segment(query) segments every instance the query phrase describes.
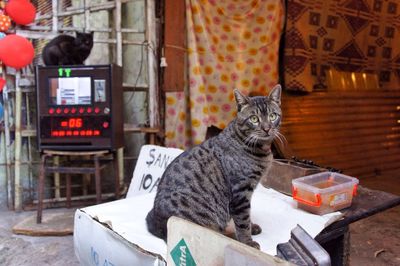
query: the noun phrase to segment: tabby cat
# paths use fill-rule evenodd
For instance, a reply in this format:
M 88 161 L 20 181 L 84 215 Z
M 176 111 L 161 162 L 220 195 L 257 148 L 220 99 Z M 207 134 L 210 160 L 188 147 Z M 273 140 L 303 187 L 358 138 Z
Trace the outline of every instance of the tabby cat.
M 252 240 L 252 235 L 261 233 L 261 226 L 251 223 L 250 214 L 250 203 L 253 192 L 260 180 L 261 176 L 267 172 L 272 160 L 271 143 L 278 134 L 281 121 L 281 87 L 277 84 L 268 96 L 262 96 L 248 97 L 242 94 L 238 90 L 234 91 L 238 112 L 237 116 L 220 134 L 181 154 L 167 167 L 159 183 L 153 209 L 148 214 L 146 218 L 148 230 L 154 235 L 167 241 L 167 219 L 172 216 L 177 216 L 217 231 L 223 232 L 232 217 L 235 225 L 236 237 L 239 241 L 259 249 L 259 244 Z
M 49 42 L 43 49 L 42 54 L 43 61 L 45 65 L 83 65 L 85 61 L 90 54 L 91 50 L 93 46 L 93 32 L 87 33 L 76 32 L 76 37 L 72 36 L 63 34 L 56 37 Z

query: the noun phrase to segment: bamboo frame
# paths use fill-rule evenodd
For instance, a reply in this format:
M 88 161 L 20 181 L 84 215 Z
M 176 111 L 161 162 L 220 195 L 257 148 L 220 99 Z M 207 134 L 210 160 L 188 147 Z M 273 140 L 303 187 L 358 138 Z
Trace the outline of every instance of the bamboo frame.
M 72 31 L 83 30 L 83 27 L 60 27 L 58 21 L 60 17 L 75 15 L 83 15 L 84 27 L 87 31 L 106 32 L 116 32 L 115 38 L 93 40 L 96 43 L 107 43 L 115 46 L 116 56 L 116 63 L 123 66 L 123 45 L 139 45 L 146 47 L 148 70 L 148 84 L 124 84 L 126 91 L 133 90 L 148 91 L 148 112 L 150 123 L 150 132 L 138 128 L 133 130 L 131 125 L 126 128 L 126 133 L 145 132 L 151 135 L 152 143 L 154 143 L 155 135 L 159 130 L 159 110 L 158 80 L 157 75 L 158 71 L 157 48 L 157 37 L 155 11 L 155 0 L 116 0 L 110 3 L 92 4 L 90 0 L 84 0 L 84 6 L 77 8 L 71 8 L 66 11 L 60 11 L 58 0 L 52 0 L 52 14 L 38 16 L 36 20 L 49 19 L 53 20 L 51 26 L 30 25 L 29 30 L 17 29 L 15 33 L 30 39 L 52 39 L 61 31 Z M 18 85 L 21 78 L 19 71 L 16 75 L 15 102 L 15 161 L 14 165 L 12 163 L 12 154 L 10 133 L 12 129 L 9 121 L 11 106 L 11 100 L 9 97 L 10 90 L 5 89 L 3 93 L 4 99 L 5 134 L 6 150 L 6 171 L 8 190 L 8 200 L 10 209 L 14 206 L 16 210 L 22 210 L 21 169 L 21 165 L 22 137 L 29 137 L 36 136 L 36 131 L 33 129 L 23 129 L 21 122 L 21 117 L 22 93 L 29 92 L 32 90 L 23 89 Z M 135 2 L 138 1 L 143 1 L 145 5 L 145 30 L 122 28 L 122 21 L 121 12 L 123 3 Z M 109 28 L 103 29 L 90 27 L 90 13 L 103 10 L 111 10 L 115 9 L 114 22 L 114 28 Z M 145 41 L 141 42 L 128 40 L 123 40 L 123 33 L 137 33 L 145 35 Z M 121 186 L 123 183 L 123 149 L 118 149 L 117 154 L 119 173 L 119 179 Z M 60 181 L 56 174 L 54 177 L 55 191 L 55 201 L 61 200 L 60 189 Z M 28 148 L 29 158 L 32 159 L 30 145 Z M 11 167 L 14 166 L 14 176 L 12 174 Z

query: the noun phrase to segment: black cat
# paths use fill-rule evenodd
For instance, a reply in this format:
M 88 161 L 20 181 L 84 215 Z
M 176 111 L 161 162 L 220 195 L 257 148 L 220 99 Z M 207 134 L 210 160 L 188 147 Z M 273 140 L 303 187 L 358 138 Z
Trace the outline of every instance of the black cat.
M 56 37 L 49 42 L 43 49 L 42 54 L 43 61 L 45 65 L 82 65 L 89 55 L 93 46 L 93 32 L 87 33 L 76 32 L 76 37 L 71 36 L 62 34 Z

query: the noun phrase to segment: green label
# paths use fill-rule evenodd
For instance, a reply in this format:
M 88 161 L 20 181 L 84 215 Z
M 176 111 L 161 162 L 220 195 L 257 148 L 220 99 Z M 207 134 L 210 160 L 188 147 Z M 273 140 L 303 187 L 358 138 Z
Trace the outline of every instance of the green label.
M 71 73 L 71 69 L 69 68 L 59 68 L 58 71 L 59 77 L 70 77 Z
M 173 249 L 170 253 L 173 260 L 175 264 L 175 266 L 196 266 L 196 264 L 184 239 L 181 239 L 179 242 Z

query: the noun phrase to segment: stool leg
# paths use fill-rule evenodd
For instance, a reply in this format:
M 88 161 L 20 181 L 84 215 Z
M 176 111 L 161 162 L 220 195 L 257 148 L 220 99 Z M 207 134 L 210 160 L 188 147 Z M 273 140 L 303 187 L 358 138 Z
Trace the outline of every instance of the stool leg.
M 118 199 L 120 198 L 120 181 L 119 164 L 119 159 L 116 151 L 113 156 L 113 164 L 114 170 L 115 188 L 115 198 Z
M 40 168 L 39 172 L 38 189 L 38 197 L 37 216 L 37 222 L 39 225 L 42 221 L 42 217 L 43 201 L 44 185 L 45 167 L 46 159 L 47 155 L 42 155 Z
M 95 177 L 96 195 L 96 200 L 97 204 L 101 203 L 101 187 L 100 170 L 99 159 L 97 155 L 94 156 L 95 170 Z
M 82 182 L 82 191 L 83 195 L 88 195 L 88 187 L 90 183 L 91 175 L 89 174 L 84 174 Z
M 67 204 L 67 208 L 71 208 L 71 176 L 70 174 L 66 174 L 66 196 Z

